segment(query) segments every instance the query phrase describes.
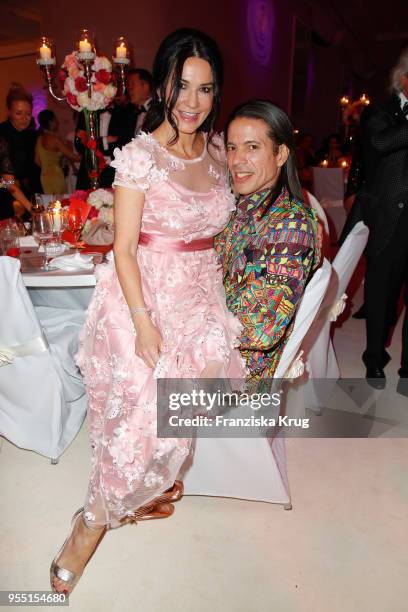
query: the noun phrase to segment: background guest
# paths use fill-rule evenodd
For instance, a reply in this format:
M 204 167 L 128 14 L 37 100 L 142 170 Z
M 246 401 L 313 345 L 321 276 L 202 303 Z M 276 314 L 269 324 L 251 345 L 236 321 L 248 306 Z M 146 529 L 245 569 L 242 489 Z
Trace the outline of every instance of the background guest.
M 114 171 L 109 165 L 112 158 L 113 150 L 118 140 L 118 135 L 112 132 L 111 121 L 113 110 L 112 108 L 107 108 L 101 111 L 97 111 L 95 114 L 97 124 L 96 131 L 99 135 L 97 139 L 97 147 L 103 154 L 108 165 L 100 172 L 99 183 L 101 187 L 111 187 L 114 176 Z M 86 159 L 87 150 L 79 135 L 80 131 L 85 131 L 85 123 L 84 112 L 79 112 L 74 143 L 76 149 L 80 156 L 80 164 L 77 176 L 76 188 L 82 190 L 86 190 L 91 188 Z
M 6 100 L 8 119 L 0 124 L 0 135 L 7 141 L 9 154 L 15 177 L 28 203 L 24 201 L 21 202 L 28 211 L 31 206 L 29 202 L 35 193 L 42 191 L 40 180 L 40 169 L 34 162 L 37 133 L 32 126 L 32 96 L 18 84 L 13 84 L 8 93 Z M 3 201 L 3 206 L 9 209 L 13 204 L 14 195 L 10 192 L 4 192 L 1 197 Z
M 366 252 L 366 264 L 365 299 L 367 344 L 362 360 L 367 367 L 366 376 L 373 387 L 382 388 L 385 384 L 384 368 L 390 359 L 385 347 L 389 333 L 396 320 L 397 306 L 401 289 L 405 285 L 405 303 L 408 307 L 408 93 L 408 47 L 401 55 L 391 74 L 392 94 L 385 103 L 373 105 L 365 114 L 365 119 L 362 125 L 362 139 L 364 154 L 364 179 L 358 195 L 364 220 L 370 231 Z M 400 374 L 402 386 L 408 377 L 408 308 L 406 308 L 402 334 L 402 349 Z
M 340 135 L 336 133 L 333 133 L 325 139 L 322 149 L 319 152 L 319 160 L 328 160 L 328 167 L 338 167 L 338 160 L 344 156 L 342 148 L 342 143 Z
M 15 205 L 19 204 L 23 211 L 31 212 L 31 203 L 26 197 L 17 184 L 9 185 L 8 190 L 4 189 L 0 189 L 0 220 L 11 218 L 15 216 Z M 0 136 L 0 177 L 6 180 L 15 179 L 13 167 L 10 158 L 8 144 L 6 140 Z
M 300 135 L 296 149 L 296 155 L 298 174 L 302 187 L 312 192 L 312 184 L 313 180 L 312 171 L 312 167 L 317 165 L 317 160 L 313 145 L 313 139 L 311 135 L 306 133 Z
M 62 157 L 64 156 L 73 164 L 81 160 L 79 155 L 75 154 L 71 147 L 58 136 L 59 121 L 52 110 L 44 110 L 39 113 L 38 118 L 40 126 L 40 133 L 36 145 L 35 160 L 37 164 L 41 169 L 41 182 L 44 193 L 51 194 L 49 193 L 61 194 L 66 193 L 66 186 L 65 179 L 62 167 Z
M 115 146 L 122 147 L 132 140 L 140 131 L 142 127 L 146 113 L 150 106 L 151 101 L 152 75 L 147 69 L 141 68 L 130 69 L 127 75 L 127 90 L 128 102 L 124 105 L 116 105 L 112 111 L 111 129 L 112 133 L 118 136 Z

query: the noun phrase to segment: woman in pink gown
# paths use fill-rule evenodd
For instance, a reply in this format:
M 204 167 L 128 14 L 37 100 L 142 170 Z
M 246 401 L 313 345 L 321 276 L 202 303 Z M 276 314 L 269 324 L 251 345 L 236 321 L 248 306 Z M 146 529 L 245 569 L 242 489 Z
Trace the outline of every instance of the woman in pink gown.
M 240 324 L 227 310 L 220 269 L 213 246 L 213 237 L 225 227 L 234 208 L 234 198 L 227 184 L 225 158 L 222 140 L 212 130 L 218 112 L 222 73 L 220 53 L 213 40 L 199 31 L 182 29 L 163 40 L 154 64 L 154 98 L 144 126 L 145 131 L 122 149 L 115 150 L 115 230 L 114 259 L 96 268 L 97 285 L 88 310 L 77 361 L 83 373 L 88 397 L 92 456 L 90 485 L 84 508 L 74 515 L 72 531 L 51 567 L 51 586 L 58 591 L 71 592 L 104 532 L 140 516 L 140 509 L 164 494 L 173 484 L 190 448 L 190 439 L 157 438 L 156 383 L 158 378 L 243 377 L 245 369 L 237 347 Z

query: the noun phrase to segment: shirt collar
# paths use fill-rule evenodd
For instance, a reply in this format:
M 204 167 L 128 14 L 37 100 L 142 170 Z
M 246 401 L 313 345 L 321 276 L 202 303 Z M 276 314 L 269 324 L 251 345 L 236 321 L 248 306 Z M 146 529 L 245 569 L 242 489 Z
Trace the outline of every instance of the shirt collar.
M 259 211 L 260 212 L 270 204 L 270 198 L 274 192 L 274 188 L 269 188 L 267 189 L 262 189 L 247 196 L 242 196 L 239 201 L 237 208 L 246 213 Z M 289 194 L 285 186 L 275 199 L 274 205 L 276 205 L 282 201 Z
M 399 98 L 401 107 L 402 109 L 404 106 L 404 104 L 408 102 L 408 98 L 406 97 L 402 91 L 398 93 Z

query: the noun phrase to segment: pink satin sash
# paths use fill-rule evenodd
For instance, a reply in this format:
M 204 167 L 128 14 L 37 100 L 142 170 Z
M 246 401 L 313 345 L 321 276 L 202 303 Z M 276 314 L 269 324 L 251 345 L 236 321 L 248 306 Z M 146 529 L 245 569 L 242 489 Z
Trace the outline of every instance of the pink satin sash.
M 158 252 L 166 252 L 170 251 L 175 252 L 189 252 L 207 250 L 212 249 L 214 245 L 214 241 L 213 237 L 192 240 L 191 242 L 187 243 L 182 240 L 175 240 L 162 236 L 158 236 L 141 232 L 140 233 L 138 246 L 142 246 Z

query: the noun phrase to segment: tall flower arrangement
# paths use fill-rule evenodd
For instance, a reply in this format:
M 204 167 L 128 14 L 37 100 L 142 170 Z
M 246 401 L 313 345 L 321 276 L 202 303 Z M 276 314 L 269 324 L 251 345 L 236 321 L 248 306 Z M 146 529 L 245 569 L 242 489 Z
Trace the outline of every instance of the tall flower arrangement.
M 111 62 L 104 56 L 97 56 L 89 62 L 80 61 L 78 52 L 75 51 L 66 56 L 59 75 L 61 86 L 66 97 L 66 101 L 74 110 L 84 113 L 85 125 L 85 131 L 79 133 L 79 137 L 86 150 L 88 172 L 92 187 L 97 188 L 99 174 L 106 164 L 103 154 L 97 149 L 98 123 L 95 112 L 104 109 L 112 103 L 117 91 Z
M 114 80 L 111 62 L 105 56 L 96 56 L 90 66 L 91 74 L 91 87 L 89 92 L 83 64 L 78 59 L 78 52 L 73 52 L 66 56 L 60 72 L 60 79 L 62 87 L 68 103 L 74 110 L 81 111 L 85 110 L 93 112 L 106 108 L 113 100 L 116 94 L 117 89 Z

